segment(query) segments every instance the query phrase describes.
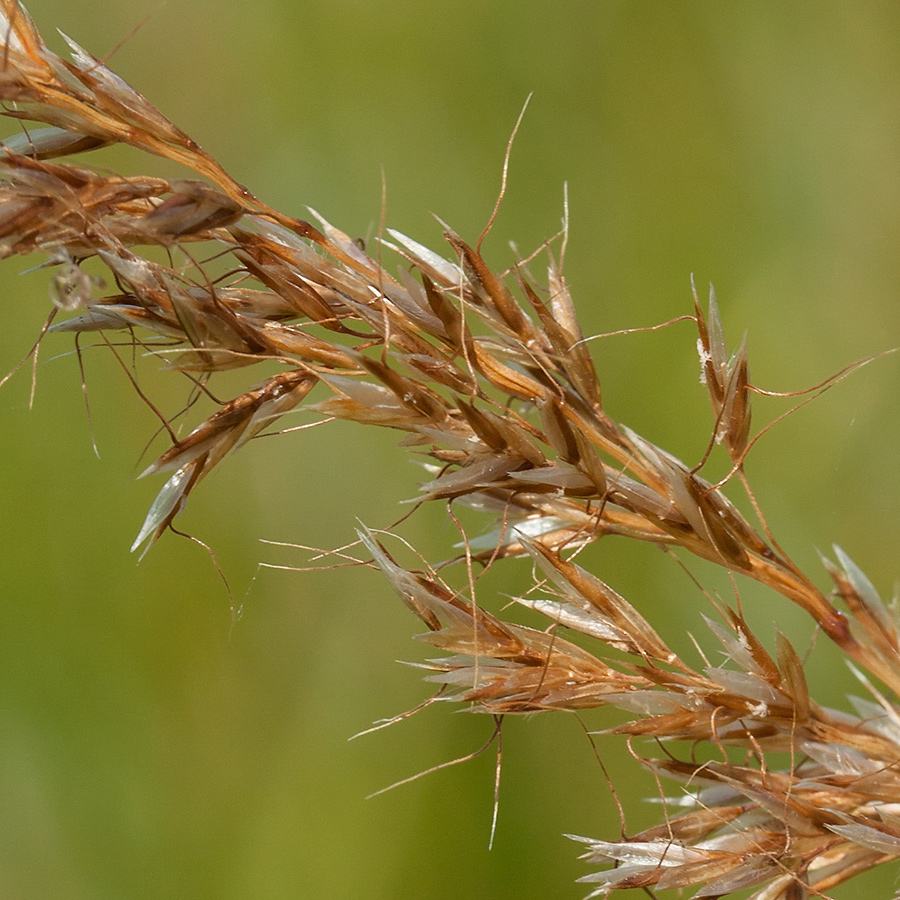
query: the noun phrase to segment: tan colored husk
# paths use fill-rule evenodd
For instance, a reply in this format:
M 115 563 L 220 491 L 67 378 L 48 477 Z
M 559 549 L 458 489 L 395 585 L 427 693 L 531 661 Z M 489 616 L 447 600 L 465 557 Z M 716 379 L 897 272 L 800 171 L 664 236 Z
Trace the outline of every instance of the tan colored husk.
M 203 382 L 216 371 L 265 364 L 267 373 L 165 451 L 144 474 L 171 472 L 133 545 L 147 549 L 167 530 L 200 480 L 229 454 L 304 402 L 318 383 L 331 392 L 311 412 L 404 431 L 406 445 L 433 459 L 433 477 L 422 486 L 421 499 L 461 501 L 495 516 L 496 530 L 466 543 L 473 562 L 530 554 L 539 583 L 517 602 L 550 618 L 545 632 L 501 620 L 428 572 L 407 571 L 369 530 L 359 538 L 390 583 L 428 629 L 423 639 L 445 655 L 426 664 L 429 679 L 445 686 L 442 696 L 493 714 L 613 706 L 629 715 L 612 733 L 665 741 L 671 755 L 643 760 L 651 770 L 687 785 L 689 799 L 672 800 L 665 823 L 629 838 L 607 841 L 583 838 L 589 863 L 614 867 L 585 877 L 596 897 L 616 888 L 700 886 L 699 898 L 755 887 L 754 900 L 807 897 L 900 854 L 900 740 L 898 638 L 896 615 L 842 550 L 826 566 L 837 593 L 827 598 L 773 540 L 765 524 L 752 525 L 718 487 L 662 449 L 611 420 L 603 410 L 601 388 L 563 276 L 551 260 L 543 289 L 519 266 L 509 285 L 471 244 L 447 229 L 448 259 L 394 231 L 383 249 L 396 249 L 404 265 L 396 276 L 320 216 L 317 225 L 281 214 L 237 183 L 195 142 L 99 61 L 70 40 L 70 61 L 48 50 L 27 13 L 13 0 L 2 0 L 0 90 L 5 114 L 22 123 L 0 152 L 0 257 L 40 253 L 55 267 L 54 300 L 70 317 L 49 327 L 51 332 L 127 333 L 137 345 Z M 873 699 L 857 702 L 857 714 L 824 709 L 810 697 L 801 657 L 782 635 L 773 658 L 733 609 L 709 626 L 725 650 L 727 665 L 692 667 L 666 645 L 637 608 L 572 560 L 570 551 L 611 533 L 682 550 L 767 586 L 797 606 L 854 662 Z M 723 444 L 739 474 L 750 442 L 751 388 L 745 344 L 730 358 L 714 296 L 705 316 L 693 294 L 702 374 L 714 415 L 712 438 Z M 198 179 L 119 176 L 66 162 L 67 156 L 120 142 L 193 169 Z M 234 266 L 223 280 L 210 279 L 189 253 L 196 242 L 212 242 Z M 675 757 L 680 742 L 704 743 L 715 757 L 704 764 Z M 105 265 L 111 290 L 81 268 L 90 257 Z M 562 638 L 563 629 L 582 632 L 596 652 Z M 788 769 L 770 766 L 767 752 L 790 752 Z M 141 254 L 153 246 L 167 250 L 168 265 Z

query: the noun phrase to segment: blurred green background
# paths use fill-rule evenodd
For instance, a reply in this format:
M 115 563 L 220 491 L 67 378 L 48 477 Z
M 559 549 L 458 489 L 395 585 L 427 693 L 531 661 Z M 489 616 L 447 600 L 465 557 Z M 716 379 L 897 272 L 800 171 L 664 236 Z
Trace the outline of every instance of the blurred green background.
M 160 481 L 134 481 L 155 424 L 107 353 L 84 356 L 97 460 L 70 339 L 57 335 L 45 341 L 34 407 L 28 410 L 29 374 L 23 371 L 0 391 L 0 894 L 13 900 L 369 898 L 578 898 L 587 892 L 573 880 L 587 871 L 564 832 L 614 838 L 620 829 L 606 781 L 576 718 L 559 715 L 506 722 L 497 841 L 488 852 L 494 762 L 492 753 L 367 801 L 366 794 L 479 747 L 491 721 L 441 708 L 348 744 L 348 736 L 427 697 L 417 673 L 394 662 L 426 655 L 410 638 L 420 627 L 376 575 L 348 570 L 311 574 L 256 569 L 260 561 L 304 565 L 305 555 L 260 544 L 260 538 L 332 547 L 349 542 L 357 518 L 376 528 L 397 519 L 422 476 L 395 447 L 396 437 L 341 425 L 253 443 L 202 485 L 179 524 L 213 547 L 244 611 L 233 626 L 222 582 L 200 547 L 168 534 L 139 566 L 128 550 Z M 787 391 L 815 384 L 852 360 L 900 345 L 900 7 L 894 2 L 479 2 L 431 3 L 273 0 L 231 5 L 207 0 L 33 0 L 28 6 L 52 47 L 63 52 L 57 26 L 101 58 L 120 44 L 111 65 L 265 200 L 301 217 L 308 203 L 353 236 L 376 231 L 385 177 L 387 223 L 440 250 L 439 214 L 469 240 L 477 239 L 495 201 L 506 141 L 527 94 L 534 93 L 512 154 L 507 198 L 484 251 L 501 268 L 512 261 L 510 239 L 526 252 L 558 230 L 567 182 L 572 222 L 565 269 L 588 333 L 649 325 L 690 311 L 689 277 L 715 283 L 731 341 L 748 332 L 752 378 L 762 387 Z M 815 550 L 840 542 L 888 597 L 899 574 L 898 361 L 889 356 L 872 364 L 765 436 L 747 465 L 751 480 L 782 544 L 823 584 Z M 711 425 L 689 325 L 593 343 L 610 414 L 693 464 L 701 456 Z M 591 565 L 683 647 L 709 608 L 677 567 L 651 549 L 607 542 L 591 551 Z M 26 353 L 49 309 L 45 277 L 10 259 L 0 266 L 3 306 L 0 369 L 7 371 Z M 597 744 L 636 831 L 660 813 L 637 798 L 655 790 L 614 739 Z M 749 616 L 771 647 L 775 619 L 804 649 L 811 629 L 801 615 L 751 586 L 741 589 Z M 854 685 L 835 655 L 820 644 L 809 667 L 817 700 L 835 706 Z M 446 557 L 456 534 L 438 510 L 417 517 L 409 533 L 431 560 Z M 185 388 L 149 377 L 157 401 L 174 410 Z M 755 407 L 758 426 L 787 409 L 788 401 L 766 400 Z M 893 889 L 893 869 L 865 882 L 875 897 Z M 527 564 L 511 562 L 507 591 L 527 578 Z M 132 171 L 160 172 L 157 161 L 131 159 Z M 612 720 L 596 714 L 585 721 L 598 729 Z M 861 896 L 860 881 L 838 896 Z M 479 598 L 497 610 L 503 597 Z

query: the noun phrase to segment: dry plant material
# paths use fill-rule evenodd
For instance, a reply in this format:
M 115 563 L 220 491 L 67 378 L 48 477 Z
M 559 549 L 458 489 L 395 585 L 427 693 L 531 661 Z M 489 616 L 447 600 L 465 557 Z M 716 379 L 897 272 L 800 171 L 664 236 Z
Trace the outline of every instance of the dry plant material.
M 517 601 L 550 619 L 543 632 L 497 618 L 430 570 L 410 571 L 399 564 L 376 535 L 361 529 L 360 542 L 427 631 L 423 638 L 443 655 L 425 665 L 443 696 L 496 715 L 612 706 L 630 714 L 614 731 L 636 745 L 665 743 L 667 753 L 641 759 L 646 768 L 688 786 L 657 827 L 620 840 L 579 839 L 599 871 L 584 878 L 596 897 L 618 888 L 700 888 L 694 897 L 717 897 L 751 887 L 754 900 L 817 896 L 861 871 L 900 856 L 900 737 L 897 617 L 844 552 L 825 564 L 836 590 L 826 597 L 775 542 L 764 523 L 749 523 L 722 490 L 664 450 L 611 420 L 565 279 L 550 257 L 544 286 L 535 284 L 523 263 L 507 278 L 493 271 L 475 246 L 447 228 L 445 255 L 392 231 L 374 256 L 314 213 L 317 224 L 284 215 L 253 196 L 135 90 L 69 38 L 69 60 L 49 50 L 26 12 L 13 0 L 0 0 L 0 92 L 3 114 L 19 123 L 0 151 L 0 256 L 42 254 L 53 273 L 51 331 L 96 335 L 114 350 L 130 345 L 191 377 L 195 401 L 216 371 L 262 365 L 263 377 L 179 439 L 165 421 L 173 443 L 144 473 L 168 475 L 133 545 L 145 551 L 168 529 L 203 476 L 232 452 L 303 403 L 320 415 L 400 430 L 406 446 L 431 459 L 432 476 L 421 488 L 421 500 L 470 505 L 495 517 L 496 529 L 465 544 L 470 564 L 526 555 L 533 560 L 537 588 Z M 576 548 L 610 534 L 678 549 L 760 582 L 801 608 L 854 665 L 872 699 L 855 701 L 855 713 L 826 710 L 810 697 L 799 653 L 781 636 L 772 656 L 733 608 L 708 624 L 729 662 L 695 669 L 670 649 L 636 607 L 574 561 Z M 714 297 L 705 315 L 694 297 L 702 376 L 714 413 L 713 438 L 728 452 L 738 482 L 750 441 L 750 384 L 745 346 L 729 357 Z M 121 143 L 182 165 L 197 176 L 180 180 L 115 175 L 68 161 L 72 154 Z M 589 637 L 590 652 L 562 637 L 567 629 Z M 392 273 L 380 261 L 393 250 L 401 263 Z M 700 764 L 691 749 L 704 744 L 713 759 Z M 197 258 L 219 259 L 216 278 Z M 310 402 L 310 393 L 320 382 L 328 397 Z M 769 761 L 771 753 L 789 754 L 787 767 Z M 106 267 L 103 282 L 84 267 Z

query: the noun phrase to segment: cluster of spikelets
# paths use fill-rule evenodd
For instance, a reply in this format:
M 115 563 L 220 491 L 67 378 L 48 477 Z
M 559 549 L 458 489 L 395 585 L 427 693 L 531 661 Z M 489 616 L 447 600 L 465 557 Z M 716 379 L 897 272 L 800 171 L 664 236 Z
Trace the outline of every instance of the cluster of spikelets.
M 900 711 L 893 698 L 900 689 L 898 622 L 866 578 L 843 553 L 826 565 L 836 590 L 827 597 L 791 562 L 763 525 L 751 525 L 716 484 L 606 416 L 593 363 L 562 274 L 550 258 L 545 286 L 538 288 L 524 261 L 503 277 L 490 270 L 479 251 L 448 229 L 445 256 L 391 231 L 372 255 L 322 219 L 316 225 L 280 214 L 231 179 L 212 158 L 107 67 L 69 39 L 70 61 L 53 54 L 15 0 L 2 0 L 0 90 L 3 114 L 20 122 L 0 151 L 0 256 L 42 253 L 52 270 L 55 306 L 46 330 L 95 334 L 111 347 L 136 346 L 192 380 L 194 398 L 207 393 L 212 372 L 262 364 L 269 374 L 180 439 L 163 417 L 173 444 L 147 471 L 169 474 L 134 544 L 149 547 L 172 523 L 198 482 L 226 456 L 304 402 L 320 382 L 328 396 L 309 405 L 317 414 L 400 430 L 406 446 L 431 459 L 422 499 L 466 504 L 492 515 L 497 528 L 465 545 L 469 564 L 528 554 L 534 562 L 536 589 L 518 602 L 549 617 L 545 632 L 502 621 L 447 584 L 433 570 L 411 571 L 399 565 L 372 532 L 360 532 L 361 545 L 428 630 L 426 640 L 446 655 L 427 664 L 443 696 L 494 714 L 613 706 L 630 714 L 616 734 L 667 741 L 669 753 L 644 765 L 687 786 L 656 828 L 614 841 L 584 839 L 587 860 L 604 868 L 584 878 L 598 897 L 615 888 L 700 887 L 696 897 L 716 897 L 754 887 L 753 900 L 817 896 L 861 871 L 900 856 Z M 739 612 L 722 607 L 724 624 L 708 623 L 729 663 L 692 668 L 670 650 L 636 608 L 573 560 L 579 546 L 613 534 L 689 552 L 766 585 L 803 609 L 854 664 L 873 699 L 855 701 L 856 715 L 824 709 L 809 696 L 801 659 L 781 636 L 773 657 L 750 632 Z M 729 358 L 714 301 L 705 317 L 694 299 L 702 372 L 715 417 L 714 437 L 731 455 L 731 481 L 741 482 L 749 438 L 751 388 L 744 347 Z M 117 176 L 58 159 L 118 142 L 179 163 L 205 180 Z M 594 653 L 563 639 L 566 628 L 593 639 Z M 700 765 L 689 749 L 705 743 L 714 759 Z M 109 290 L 83 266 L 105 265 Z M 770 767 L 768 754 L 787 752 L 789 767 Z M 393 275 L 380 261 L 389 252 L 401 257 Z

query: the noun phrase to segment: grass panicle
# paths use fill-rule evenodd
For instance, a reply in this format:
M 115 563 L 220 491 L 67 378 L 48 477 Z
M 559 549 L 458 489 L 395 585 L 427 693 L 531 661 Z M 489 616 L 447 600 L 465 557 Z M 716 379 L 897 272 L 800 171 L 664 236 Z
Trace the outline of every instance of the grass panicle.
M 170 445 L 143 474 L 166 478 L 132 547 L 145 552 L 167 531 L 205 475 L 244 444 L 304 404 L 313 414 L 398 430 L 407 449 L 427 459 L 429 472 L 418 501 L 469 506 L 494 518 L 486 534 L 464 540 L 470 587 L 460 592 L 433 568 L 407 569 L 392 556 L 381 535 L 361 527 L 360 546 L 427 630 L 422 638 L 441 654 L 424 665 L 441 698 L 495 715 L 612 706 L 627 715 L 611 732 L 630 742 L 645 767 L 687 789 L 668 801 L 663 822 L 638 834 L 611 839 L 577 838 L 595 871 L 584 878 L 594 897 L 618 888 L 699 888 L 696 897 L 717 897 L 750 887 L 756 900 L 821 896 L 835 884 L 900 855 L 900 662 L 896 608 L 885 604 L 867 578 L 841 549 L 824 564 L 835 590 L 824 594 L 781 548 L 762 517 L 750 522 L 725 492 L 743 486 L 758 511 L 743 469 L 751 438 L 751 384 L 745 343 L 729 352 L 714 295 L 705 311 L 693 293 L 701 372 L 713 413 L 710 444 L 722 444 L 730 459 L 731 475 L 719 483 L 611 419 L 566 280 L 548 247 L 543 281 L 531 277 L 537 256 L 498 273 L 474 244 L 447 228 L 443 253 L 389 229 L 370 251 L 313 212 L 307 222 L 279 213 L 232 179 L 211 156 L 103 63 L 68 38 L 68 60 L 48 49 L 31 19 L 15 0 L 0 0 L 0 99 L 17 128 L 0 149 L 0 257 L 40 254 L 51 273 L 54 304 L 46 331 L 96 338 L 117 353 L 130 346 L 190 380 L 191 403 L 205 397 L 215 410 L 184 437 L 161 415 Z M 669 648 L 638 608 L 576 562 L 579 548 L 610 535 L 681 551 L 758 582 L 800 607 L 852 663 L 871 694 L 850 712 L 825 709 L 810 695 L 800 653 L 781 635 L 772 652 L 751 632 L 737 605 L 707 623 L 728 661 L 694 667 Z M 516 603 L 548 618 L 543 631 L 500 618 L 475 602 L 476 571 L 515 556 L 532 559 L 535 583 Z M 123 176 L 73 162 L 70 157 L 117 143 L 180 164 L 192 177 Z M 217 401 L 210 385 L 216 372 L 257 367 L 242 394 Z

